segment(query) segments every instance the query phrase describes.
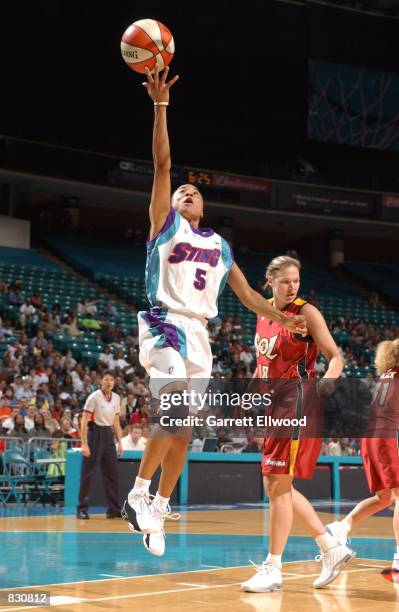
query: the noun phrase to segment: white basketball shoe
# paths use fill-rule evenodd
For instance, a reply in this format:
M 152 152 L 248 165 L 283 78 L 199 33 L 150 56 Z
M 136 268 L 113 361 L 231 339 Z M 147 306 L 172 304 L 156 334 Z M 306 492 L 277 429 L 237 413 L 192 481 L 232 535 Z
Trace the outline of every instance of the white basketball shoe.
M 282 590 L 282 576 L 280 568 L 268 561 L 265 561 L 259 566 L 255 564 L 251 562 L 256 568 L 256 573 L 247 581 L 241 584 L 241 590 L 243 591 L 257 593 L 263 593 L 273 591 L 278 591 Z
M 172 513 L 169 504 L 164 508 L 162 508 L 153 502 L 152 503 L 150 508 L 151 510 L 152 516 L 157 525 L 157 531 L 149 533 L 143 536 L 143 543 L 145 548 L 152 554 L 156 556 L 162 556 L 165 551 L 165 535 L 164 524 L 166 519 L 175 520 L 179 520 L 181 515 L 177 513 Z
M 322 561 L 323 566 L 320 576 L 314 581 L 313 586 L 316 588 L 323 588 L 335 580 L 344 568 L 356 554 L 356 553 L 345 545 L 339 544 L 325 551 L 320 551 L 320 555 L 316 556 L 316 561 Z

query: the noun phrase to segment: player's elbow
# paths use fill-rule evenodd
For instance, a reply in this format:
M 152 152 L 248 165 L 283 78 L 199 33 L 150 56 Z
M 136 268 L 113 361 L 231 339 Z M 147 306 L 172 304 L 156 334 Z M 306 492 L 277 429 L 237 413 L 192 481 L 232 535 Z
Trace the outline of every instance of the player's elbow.
M 154 165 L 155 173 L 162 174 L 166 174 L 170 172 L 171 166 L 171 160 L 169 156 L 165 159 L 156 157 L 154 159 Z

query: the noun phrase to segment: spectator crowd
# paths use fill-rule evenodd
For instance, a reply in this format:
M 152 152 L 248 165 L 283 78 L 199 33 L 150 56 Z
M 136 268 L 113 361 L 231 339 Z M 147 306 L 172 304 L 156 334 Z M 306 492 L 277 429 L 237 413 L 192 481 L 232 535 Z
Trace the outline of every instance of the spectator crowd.
M 115 392 L 121 396 L 121 424 L 124 429 L 124 449 L 142 450 L 150 431 L 152 411 L 147 376 L 139 363 L 137 329 L 132 329 L 130 334 L 125 334 L 118 322 L 118 307 L 111 300 L 101 312 L 94 300 L 79 300 L 75 310 L 69 310 L 62 314 L 61 306 L 55 302 L 48 311 L 38 290 L 26 297 L 20 281 L 16 280 L 8 286 L 0 281 L 0 292 L 6 295 L 8 304 L 19 307 L 17 322 L 0 318 L 0 348 L 6 348 L 1 352 L 0 367 L 0 435 L 21 438 L 25 441 L 32 437 L 49 437 L 78 438 L 80 416 L 87 396 L 100 387 L 101 373 L 110 369 L 115 375 Z M 215 384 L 242 381 L 251 377 L 256 363 L 255 349 L 243 342 L 243 329 L 238 316 L 221 316 L 211 321 L 209 325 L 210 339 L 214 357 L 212 372 Z M 399 336 L 399 327 L 374 325 L 345 316 L 330 322 L 330 329 L 338 343 L 346 364 L 371 366 L 373 352 L 378 342 Z M 228 451 L 259 449 L 262 443 L 247 431 L 247 439 L 238 441 L 238 433 L 232 429 L 206 427 L 193 432 L 193 449 L 200 449 L 205 438 L 210 437 L 217 438 L 217 449 Z M 55 335 L 61 333 L 73 338 L 89 332 L 94 334 L 103 347 L 96 364 L 90 366 L 70 350 L 60 350 L 56 348 Z M 357 440 L 331 438 L 324 441 L 323 453 L 334 455 L 358 454 L 359 450 Z M 325 370 L 325 362 L 320 357 L 315 367 L 321 376 Z M 312 291 L 309 299 L 317 305 L 317 295 Z M 372 385 L 371 370 L 368 385 Z

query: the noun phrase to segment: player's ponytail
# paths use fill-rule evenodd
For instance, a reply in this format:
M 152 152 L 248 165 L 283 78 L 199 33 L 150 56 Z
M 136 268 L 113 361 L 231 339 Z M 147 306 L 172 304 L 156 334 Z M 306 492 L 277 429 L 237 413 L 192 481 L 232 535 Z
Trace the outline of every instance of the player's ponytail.
M 277 275 L 284 267 L 289 266 L 296 266 L 300 272 L 301 268 L 301 264 L 299 260 L 293 257 L 287 255 L 283 255 L 274 258 L 268 265 L 265 272 L 266 282 L 264 286 L 264 291 L 269 285 L 269 278 Z
M 399 338 L 392 341 L 384 341 L 378 344 L 376 352 L 375 363 L 376 368 L 378 375 L 380 375 L 390 369 L 395 367 L 399 365 Z

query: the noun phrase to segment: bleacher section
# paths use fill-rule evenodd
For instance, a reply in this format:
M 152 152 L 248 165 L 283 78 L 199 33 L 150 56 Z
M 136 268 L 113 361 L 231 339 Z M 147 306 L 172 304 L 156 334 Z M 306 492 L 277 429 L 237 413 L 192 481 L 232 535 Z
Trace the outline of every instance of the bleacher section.
M 25 298 L 30 297 L 34 291 L 39 291 L 45 306 L 50 310 L 54 303 L 59 303 L 62 315 L 69 309 L 75 310 L 79 299 L 84 298 L 96 301 L 98 311 L 104 311 L 106 305 L 110 298 L 105 293 L 99 292 L 98 288 L 89 286 L 73 275 L 38 253 L 32 250 L 13 249 L 0 247 L 0 280 L 8 284 L 19 278 Z M 84 331 L 84 335 L 80 337 L 72 337 L 62 334 L 55 334 L 54 339 L 56 347 L 60 350 L 71 349 L 75 358 L 92 367 L 96 364 L 97 359 L 103 348 L 103 344 L 98 332 L 92 331 Z M 118 313 L 117 323 L 120 324 L 126 334 L 130 334 L 133 326 L 137 324 L 135 314 L 129 311 L 126 306 L 117 303 Z M 0 293 L 0 313 L 2 317 L 16 323 L 19 315 L 19 306 L 13 306 L 8 303 L 6 294 Z M 11 337 L 5 342 L 0 344 L 0 358 L 9 345 L 14 341 L 16 337 Z
M 145 258 L 145 245 L 135 246 L 125 242 L 117 245 L 103 244 L 93 239 L 65 239 L 53 238 L 46 242 L 63 258 L 125 300 L 139 309 L 148 308 L 144 280 Z M 363 293 L 349 283 L 338 281 L 331 272 L 311 262 L 304 261 L 301 276 L 301 295 L 305 297 L 314 289 L 319 302 L 319 307 L 328 322 L 347 316 L 353 320 L 359 320 L 378 326 L 399 325 L 399 314 L 393 310 L 369 304 L 367 290 Z M 243 328 L 243 342 L 252 346 L 257 316 L 242 306 L 228 286 L 219 299 L 219 315 L 237 316 Z M 235 259 L 251 283 L 255 284 L 264 278 L 266 264 L 279 253 L 256 253 L 238 250 L 235 254 Z M 361 367 L 347 365 L 346 373 L 357 376 L 363 376 L 371 370 L 369 365 Z M 335 333 L 336 342 L 344 348 L 350 343 L 349 334 L 343 330 Z M 362 351 L 365 362 L 371 364 L 374 357 L 374 351 L 365 347 Z M 213 347 L 217 354 L 217 346 Z
M 342 268 L 354 278 L 362 281 L 368 286 L 373 288 L 386 298 L 399 305 L 399 265 L 394 263 L 355 262 L 350 261 L 343 264 Z
M 107 275 L 142 277 L 145 269 L 146 251 L 145 245 L 136 247 L 127 241 L 122 240 L 117 242 L 108 239 L 106 244 L 98 240 L 87 238 L 69 238 L 53 236 L 45 238 L 45 243 L 55 254 L 59 255 L 62 259 L 84 275 L 96 281 Z

